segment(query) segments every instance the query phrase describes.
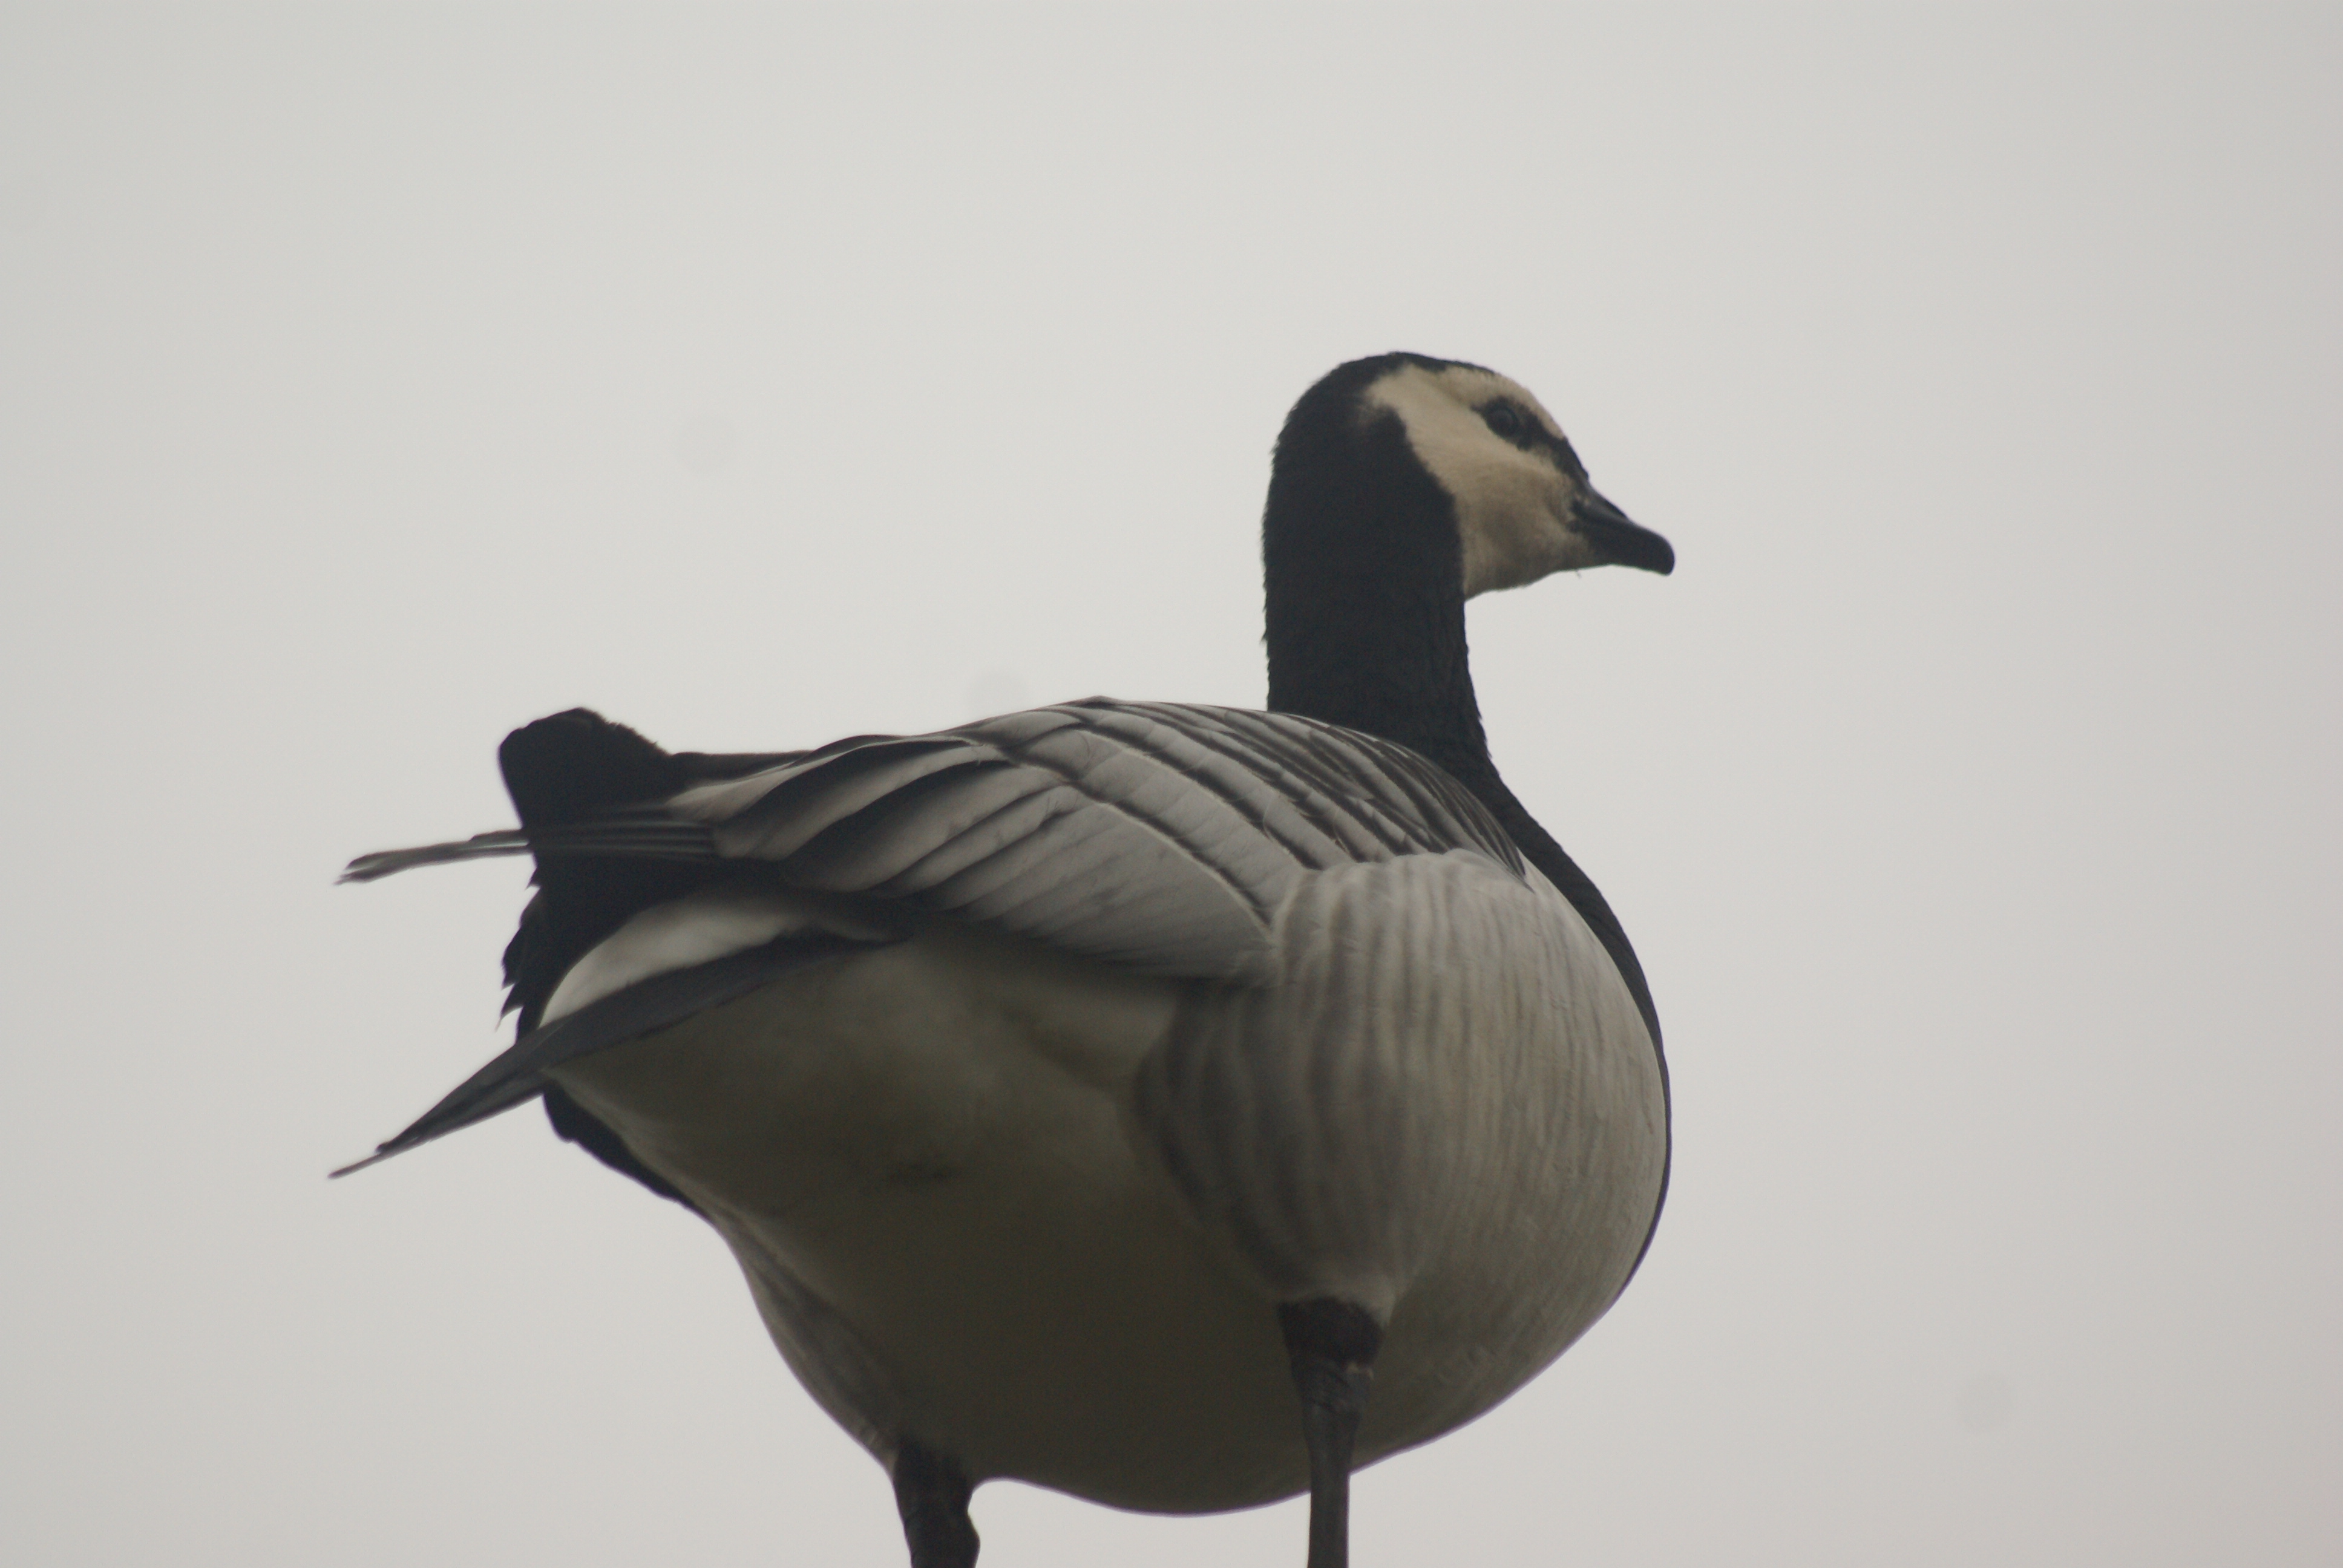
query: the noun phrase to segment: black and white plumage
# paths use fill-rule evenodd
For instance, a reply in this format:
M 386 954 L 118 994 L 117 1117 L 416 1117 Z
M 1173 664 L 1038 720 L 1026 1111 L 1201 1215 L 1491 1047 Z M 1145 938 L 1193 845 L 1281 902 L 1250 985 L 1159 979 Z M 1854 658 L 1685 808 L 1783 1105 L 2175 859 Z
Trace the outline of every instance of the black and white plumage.
M 969 1488 L 1010 1476 L 1130 1509 L 1202 1513 L 1312 1491 L 1312 1568 L 1341 1563 L 1347 1470 L 1473 1418 L 1548 1364 L 1616 1299 L 1648 1243 L 1666 1183 L 1668 1098 L 1656 1020 L 1640 967 L 1608 905 L 1498 779 L 1483 737 L 1464 650 L 1463 604 L 1470 595 L 1606 561 L 1668 571 L 1672 552 L 1598 496 L 1552 418 L 1519 387 L 1482 368 L 1398 354 L 1342 366 L 1301 399 L 1280 440 L 1264 520 L 1272 712 L 1092 699 L 909 738 L 861 737 L 807 752 L 743 758 L 670 753 L 582 710 L 538 721 L 508 737 L 500 757 L 523 828 L 354 862 L 358 880 L 437 860 L 533 852 L 539 888 L 506 956 L 518 1041 L 376 1155 L 382 1159 L 541 1094 L 560 1132 L 705 1218 L 735 1249 L 774 1341 L 811 1394 L 894 1473 L 915 1565 L 972 1563 Z

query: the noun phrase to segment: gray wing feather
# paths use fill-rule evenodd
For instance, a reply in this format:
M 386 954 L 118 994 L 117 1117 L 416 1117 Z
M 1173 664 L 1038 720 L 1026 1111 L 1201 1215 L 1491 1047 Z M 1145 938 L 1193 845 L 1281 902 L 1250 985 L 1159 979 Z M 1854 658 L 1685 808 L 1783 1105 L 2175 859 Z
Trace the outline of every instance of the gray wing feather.
M 720 853 L 765 859 L 785 859 L 828 829 L 886 799 L 891 794 L 940 771 L 967 768 L 992 759 L 954 736 L 873 743 L 833 758 L 752 775 L 732 783 L 689 792 L 672 805 L 716 826 Z
M 517 853 L 762 863 L 791 888 L 884 899 L 986 923 L 1076 952 L 1154 974 L 1231 980 L 1272 978 L 1272 922 L 1297 879 L 1310 872 L 1457 849 L 1477 850 L 1520 879 L 1525 864 L 1501 826 L 1466 789 L 1425 759 L 1373 737 L 1289 715 L 1173 704 L 1128 704 L 1096 699 L 1004 716 L 931 736 L 856 738 L 604 818 L 365 858 L 348 874 L 360 879 L 438 860 Z
M 820 751 L 738 779 L 698 787 L 668 802 L 669 814 L 706 828 L 718 858 L 769 863 L 790 887 L 891 899 L 1005 929 L 1071 951 L 1151 973 L 1234 980 L 1269 979 L 1274 913 L 1302 873 L 1415 854 L 1475 849 L 1520 876 L 1522 859 L 1493 818 L 1463 789 L 1423 758 L 1372 738 L 1290 716 L 1167 704 L 1124 704 L 1095 699 L 1001 717 L 933 736 L 866 740 Z

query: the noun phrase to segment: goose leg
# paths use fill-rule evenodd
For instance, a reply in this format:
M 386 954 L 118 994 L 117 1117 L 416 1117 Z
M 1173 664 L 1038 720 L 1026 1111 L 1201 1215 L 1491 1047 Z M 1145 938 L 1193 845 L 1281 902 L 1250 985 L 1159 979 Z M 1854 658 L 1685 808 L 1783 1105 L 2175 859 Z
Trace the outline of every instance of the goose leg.
M 1280 1306 L 1279 1316 L 1296 1385 L 1302 1397 L 1311 1472 L 1311 1517 L 1307 1568 L 1347 1568 L 1348 1480 L 1354 1443 L 1372 1381 L 1372 1367 L 1383 1332 L 1365 1309 L 1329 1297 Z
M 966 1512 L 972 1489 L 957 1462 L 908 1438 L 898 1449 L 892 1470 L 893 1483 L 910 1551 L 911 1568 L 974 1568 L 980 1541 Z

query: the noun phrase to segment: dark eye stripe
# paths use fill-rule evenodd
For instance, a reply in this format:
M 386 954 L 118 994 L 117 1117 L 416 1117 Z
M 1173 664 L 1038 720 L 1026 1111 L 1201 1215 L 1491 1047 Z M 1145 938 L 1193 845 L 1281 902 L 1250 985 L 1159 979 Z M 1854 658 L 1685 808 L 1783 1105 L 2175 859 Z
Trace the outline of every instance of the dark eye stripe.
M 1479 412 L 1493 433 L 1528 452 L 1543 448 L 1552 452 L 1564 472 L 1584 482 L 1587 473 L 1567 439 L 1548 431 L 1543 422 L 1509 400 L 1497 400 L 1483 407 Z

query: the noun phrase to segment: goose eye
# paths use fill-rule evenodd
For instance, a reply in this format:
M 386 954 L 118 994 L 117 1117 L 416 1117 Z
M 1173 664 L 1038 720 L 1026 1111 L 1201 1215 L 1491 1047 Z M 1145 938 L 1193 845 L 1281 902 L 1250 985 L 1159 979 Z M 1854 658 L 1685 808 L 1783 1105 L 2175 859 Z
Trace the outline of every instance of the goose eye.
M 1482 410 L 1483 420 L 1493 432 L 1508 440 L 1513 439 L 1523 433 L 1524 427 L 1522 415 L 1509 404 L 1494 403 Z

